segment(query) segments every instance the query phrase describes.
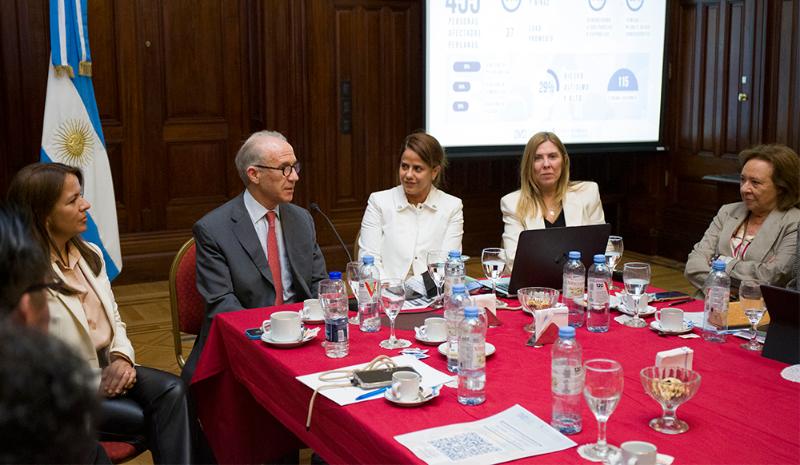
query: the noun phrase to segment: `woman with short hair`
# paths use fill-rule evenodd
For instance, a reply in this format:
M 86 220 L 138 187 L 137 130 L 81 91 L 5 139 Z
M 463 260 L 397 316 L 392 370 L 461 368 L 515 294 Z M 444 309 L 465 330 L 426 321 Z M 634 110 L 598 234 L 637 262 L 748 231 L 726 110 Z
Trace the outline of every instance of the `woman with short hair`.
M 758 145 L 743 151 L 739 155 L 741 169 L 740 180 L 740 193 L 743 201 L 722 206 L 701 239 L 689 254 L 685 269 L 685 276 L 694 286 L 701 290 L 710 269 L 711 262 L 718 259 L 726 262 L 726 272 L 733 278 L 739 280 L 755 280 L 761 283 L 782 286 L 789 281 L 796 254 L 798 221 L 800 223 L 800 160 L 795 152 L 784 144 Z

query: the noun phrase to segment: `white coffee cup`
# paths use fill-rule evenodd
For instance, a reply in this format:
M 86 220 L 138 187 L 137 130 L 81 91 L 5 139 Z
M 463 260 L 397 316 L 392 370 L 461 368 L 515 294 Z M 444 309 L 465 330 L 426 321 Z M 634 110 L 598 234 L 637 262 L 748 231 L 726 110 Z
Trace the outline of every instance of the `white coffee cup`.
M 432 341 L 442 341 L 446 339 L 447 335 L 446 319 L 439 317 L 431 317 L 426 319 L 423 333 L 426 339 Z
M 655 318 L 657 322 L 659 322 L 661 329 L 667 331 L 680 331 L 683 327 L 684 311 L 678 308 L 664 308 L 656 311 Z
M 262 331 L 270 333 L 270 339 L 277 342 L 292 342 L 301 340 L 303 326 L 300 313 L 291 311 L 281 311 L 271 314 L 270 319 L 262 321 Z
M 392 382 L 391 391 L 395 399 L 402 401 L 413 401 L 419 398 L 419 389 L 421 381 L 421 377 L 418 373 L 410 371 L 398 371 L 392 374 Z
M 656 465 L 657 461 L 657 449 L 655 445 L 647 442 L 639 441 L 629 441 L 622 443 L 620 447 L 622 460 L 620 464 L 629 465 Z
M 319 299 L 304 299 L 303 315 L 305 319 L 310 320 L 320 320 L 324 319 L 324 313 Z

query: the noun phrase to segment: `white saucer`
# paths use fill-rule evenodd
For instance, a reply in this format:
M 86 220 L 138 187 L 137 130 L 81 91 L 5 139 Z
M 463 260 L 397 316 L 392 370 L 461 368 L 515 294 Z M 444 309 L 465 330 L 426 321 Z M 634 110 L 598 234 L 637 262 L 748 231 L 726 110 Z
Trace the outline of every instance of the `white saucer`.
M 644 317 L 651 316 L 655 314 L 657 310 L 655 307 L 648 305 L 646 311 L 638 313 L 640 317 Z M 617 310 L 621 313 L 631 316 L 633 316 L 633 313 L 628 311 L 625 305 L 620 301 L 619 305 L 617 306 Z
M 420 334 L 416 334 L 415 337 L 416 340 L 424 345 L 437 346 L 447 341 L 445 340 L 447 339 L 435 340 L 429 340 L 425 337 L 421 336 Z
M 685 334 L 691 332 L 694 326 L 689 322 L 684 321 L 681 329 L 677 330 L 670 330 L 662 329 L 661 325 L 659 321 L 652 321 L 649 326 L 652 330 L 666 334 L 672 335 Z
M 785 368 L 781 371 L 781 376 L 785 379 L 796 383 L 800 383 L 800 365 L 792 365 Z
M 490 356 L 496 352 L 496 348 L 492 343 L 487 342 L 485 343 L 486 349 L 486 357 Z M 447 356 L 447 342 L 438 345 L 438 352 L 442 355 Z
M 419 391 L 419 395 L 416 399 L 410 400 L 401 400 L 395 397 L 391 389 L 387 389 L 384 393 L 384 398 L 388 401 L 400 407 L 413 407 L 421 405 L 437 397 L 441 391 L 441 388 L 434 396 L 432 387 L 423 388 L 425 387 L 420 387 Z
M 291 348 L 300 346 L 314 339 L 319 334 L 319 328 L 312 329 L 305 329 L 303 335 L 302 339 L 295 341 L 275 341 L 270 336 L 270 331 L 264 332 L 261 337 L 262 341 L 269 345 L 280 348 Z

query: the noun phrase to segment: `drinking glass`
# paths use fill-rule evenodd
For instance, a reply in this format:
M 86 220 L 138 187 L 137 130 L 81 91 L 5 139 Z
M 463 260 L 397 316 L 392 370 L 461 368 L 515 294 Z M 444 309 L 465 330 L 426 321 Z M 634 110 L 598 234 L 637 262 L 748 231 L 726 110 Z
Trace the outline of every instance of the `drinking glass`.
M 403 348 L 411 346 L 410 341 L 396 338 L 395 333 L 395 320 L 401 309 L 405 301 L 405 294 L 406 292 L 404 279 L 383 279 L 380 283 L 380 299 L 383 309 L 390 321 L 390 338 L 380 342 L 380 347 L 387 349 Z
M 608 444 L 606 440 L 606 423 L 618 404 L 622 394 L 624 382 L 622 366 L 617 361 L 606 359 L 592 359 L 586 361 L 584 365 L 585 374 L 584 389 L 584 396 L 590 409 L 596 417 L 598 424 L 598 439 L 596 443 L 584 444 L 579 447 L 578 452 L 580 456 L 590 461 L 601 462 L 607 459 L 609 453 L 615 453 L 620 450 L 616 447 Z
M 535 333 L 535 318 L 534 311 L 554 307 L 558 301 L 560 292 L 556 289 L 545 287 L 528 287 L 517 290 L 517 296 L 523 308 L 532 315 L 533 319 L 532 323 L 525 325 L 524 330 L 528 332 Z
M 358 294 L 359 272 L 361 266 L 361 262 L 353 261 L 346 264 L 346 274 L 347 282 L 350 288 L 350 291 L 358 303 Z M 348 323 L 355 325 L 359 325 L 359 315 L 357 311 L 356 314 L 348 318 Z
M 443 306 L 442 293 L 442 286 L 444 282 L 445 274 L 445 266 L 448 256 L 448 252 L 443 250 L 433 250 L 428 252 L 427 257 L 427 267 L 430 276 L 436 286 L 437 294 L 436 300 L 432 304 L 432 308 L 440 308 Z
M 663 415 L 650 421 L 649 426 L 657 431 L 668 434 L 678 434 L 688 431 L 689 427 L 685 421 L 679 420 L 676 416 L 676 411 L 679 406 L 693 397 L 699 388 L 701 377 L 696 371 L 679 367 L 662 367 L 652 366 L 642 369 L 640 377 L 645 392 L 662 406 Z
M 506 251 L 502 248 L 485 248 L 482 252 L 481 258 L 484 274 L 492 282 L 492 293 L 495 298 L 497 308 L 503 308 L 506 306 L 505 302 L 499 301 L 496 294 L 496 281 L 500 276 L 504 270 L 506 263 Z
M 646 263 L 636 262 L 632 262 L 624 264 L 623 277 L 624 284 L 627 293 L 631 295 L 633 303 L 632 302 L 633 309 L 631 309 L 634 317 L 628 320 L 623 324 L 630 327 L 637 328 L 647 327 L 645 321 L 639 317 L 640 300 L 646 289 L 650 281 L 651 273 L 650 265 Z
M 742 348 L 754 351 L 760 351 L 764 346 L 757 341 L 757 325 L 761 319 L 766 309 L 761 293 L 760 284 L 756 281 L 750 280 L 746 280 L 741 282 L 739 290 L 739 299 L 745 314 L 748 318 L 752 326 L 752 337 L 748 342 L 741 345 Z
M 605 250 L 606 263 L 610 271 L 613 281 L 613 274 L 620 259 L 621 259 L 624 249 L 622 236 L 609 236 L 609 237 L 606 252 Z M 613 290 L 618 289 L 612 285 L 609 290 Z

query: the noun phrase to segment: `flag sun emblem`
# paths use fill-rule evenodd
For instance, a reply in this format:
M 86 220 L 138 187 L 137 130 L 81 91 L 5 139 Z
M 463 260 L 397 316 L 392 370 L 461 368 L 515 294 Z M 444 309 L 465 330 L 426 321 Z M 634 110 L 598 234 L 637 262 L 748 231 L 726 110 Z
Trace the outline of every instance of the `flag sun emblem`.
M 86 166 L 91 160 L 94 151 L 92 135 L 92 128 L 87 122 L 77 119 L 70 119 L 63 122 L 56 131 L 54 139 L 57 157 L 68 165 L 77 166 Z

